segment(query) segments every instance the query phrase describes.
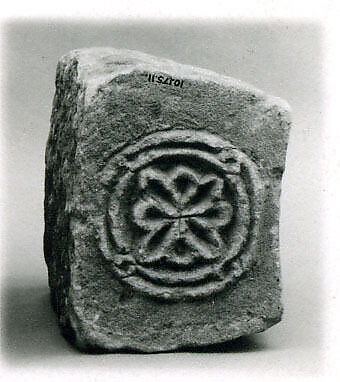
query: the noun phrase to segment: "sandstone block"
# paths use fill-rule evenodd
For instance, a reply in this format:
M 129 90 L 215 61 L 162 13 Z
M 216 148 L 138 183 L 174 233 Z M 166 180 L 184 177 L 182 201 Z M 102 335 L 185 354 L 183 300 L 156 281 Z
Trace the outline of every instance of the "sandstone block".
M 236 80 L 205 70 L 131 51 L 108 48 L 94 48 L 74 51 L 61 58 L 57 67 L 56 88 L 46 156 L 44 253 L 48 269 L 52 302 L 64 335 L 79 348 L 86 351 L 107 351 L 136 350 L 145 352 L 166 351 L 188 346 L 197 346 L 223 342 L 245 335 L 262 331 L 280 321 L 282 315 L 279 257 L 279 204 L 281 180 L 284 168 L 290 122 L 286 104 Z

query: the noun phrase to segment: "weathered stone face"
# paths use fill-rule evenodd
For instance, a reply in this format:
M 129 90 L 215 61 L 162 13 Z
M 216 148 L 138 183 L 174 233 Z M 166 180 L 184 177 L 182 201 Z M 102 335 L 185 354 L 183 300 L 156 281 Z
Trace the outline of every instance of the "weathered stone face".
M 116 351 L 130 349 L 151 352 L 223 342 L 244 335 L 262 331 L 279 321 L 282 313 L 279 279 L 280 275 L 278 253 L 279 198 L 290 122 L 285 104 L 235 80 L 205 70 L 177 64 L 140 53 L 106 48 L 72 51 L 60 60 L 57 71 L 56 91 L 46 154 L 45 234 L 44 240 L 45 256 L 48 267 L 52 301 L 65 335 L 82 350 Z

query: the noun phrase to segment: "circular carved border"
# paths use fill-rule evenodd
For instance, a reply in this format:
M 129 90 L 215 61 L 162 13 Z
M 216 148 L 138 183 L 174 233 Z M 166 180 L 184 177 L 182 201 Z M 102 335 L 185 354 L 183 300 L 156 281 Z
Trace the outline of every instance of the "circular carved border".
M 141 139 L 138 143 L 125 147 L 108 161 L 100 177 L 106 191 L 106 208 L 102 218 L 100 232 L 100 247 L 105 258 L 120 280 L 145 294 L 170 300 L 203 297 L 222 290 L 229 283 L 237 279 L 250 265 L 255 253 L 258 224 L 263 198 L 263 185 L 256 166 L 248 157 L 229 142 L 207 132 L 191 130 L 173 130 L 153 133 Z

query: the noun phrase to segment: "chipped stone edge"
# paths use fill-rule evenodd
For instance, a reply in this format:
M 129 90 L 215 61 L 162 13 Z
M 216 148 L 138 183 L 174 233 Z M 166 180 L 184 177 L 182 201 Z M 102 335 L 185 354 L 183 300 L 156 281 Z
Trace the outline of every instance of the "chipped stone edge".
M 86 88 L 85 105 L 89 104 L 90 100 L 96 95 L 99 87 L 107 84 L 115 78 L 121 75 L 126 75 L 138 70 L 142 71 L 167 73 L 177 78 L 186 79 L 195 81 L 212 82 L 227 87 L 245 91 L 263 99 L 268 108 L 275 106 L 283 113 L 291 113 L 291 109 L 288 103 L 284 100 L 278 97 L 268 95 L 263 91 L 243 81 L 227 76 L 223 75 L 207 69 L 185 64 L 181 64 L 169 59 L 161 58 L 134 50 L 122 49 L 117 49 L 110 47 L 94 47 L 73 50 L 61 57 L 59 62 L 67 65 L 74 60 L 77 60 L 78 79 L 81 83 L 86 84 Z M 107 65 L 107 60 L 111 60 L 113 65 Z
M 241 329 L 238 328 L 238 323 L 234 323 L 229 329 L 235 329 L 227 334 L 219 330 L 216 332 L 219 322 L 210 325 L 215 332 L 213 340 L 205 341 L 199 340 L 177 342 L 174 344 L 162 346 L 163 345 L 145 345 L 142 340 L 135 340 L 118 336 L 114 339 L 98 332 L 95 327 L 95 322 L 84 321 L 78 315 L 77 311 L 72 308 L 69 317 L 69 326 L 65 326 L 63 332 L 64 336 L 80 350 L 85 353 L 112 353 L 124 351 L 128 352 L 155 353 L 179 351 L 184 351 L 187 349 L 198 349 L 208 346 L 215 346 L 225 344 L 244 336 L 249 336 L 266 330 L 280 322 L 282 314 L 282 310 L 274 317 L 267 317 L 261 316 L 255 317 L 250 320 L 245 321 L 240 318 L 239 323 L 241 323 Z

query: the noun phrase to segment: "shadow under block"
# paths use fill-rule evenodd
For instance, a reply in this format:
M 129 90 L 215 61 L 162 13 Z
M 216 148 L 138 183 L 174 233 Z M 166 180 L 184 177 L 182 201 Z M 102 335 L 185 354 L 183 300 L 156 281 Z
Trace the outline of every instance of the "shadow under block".
M 282 314 L 279 259 L 279 198 L 290 124 L 288 108 L 284 102 L 236 80 L 202 69 L 176 63 L 137 52 L 110 48 L 93 48 L 73 51 L 60 59 L 57 70 L 55 95 L 46 155 L 44 252 L 48 268 L 52 302 L 64 335 L 80 349 L 87 351 L 106 351 L 135 350 L 145 352 L 166 351 L 188 346 L 196 346 L 219 343 L 264 330 L 280 321 Z

